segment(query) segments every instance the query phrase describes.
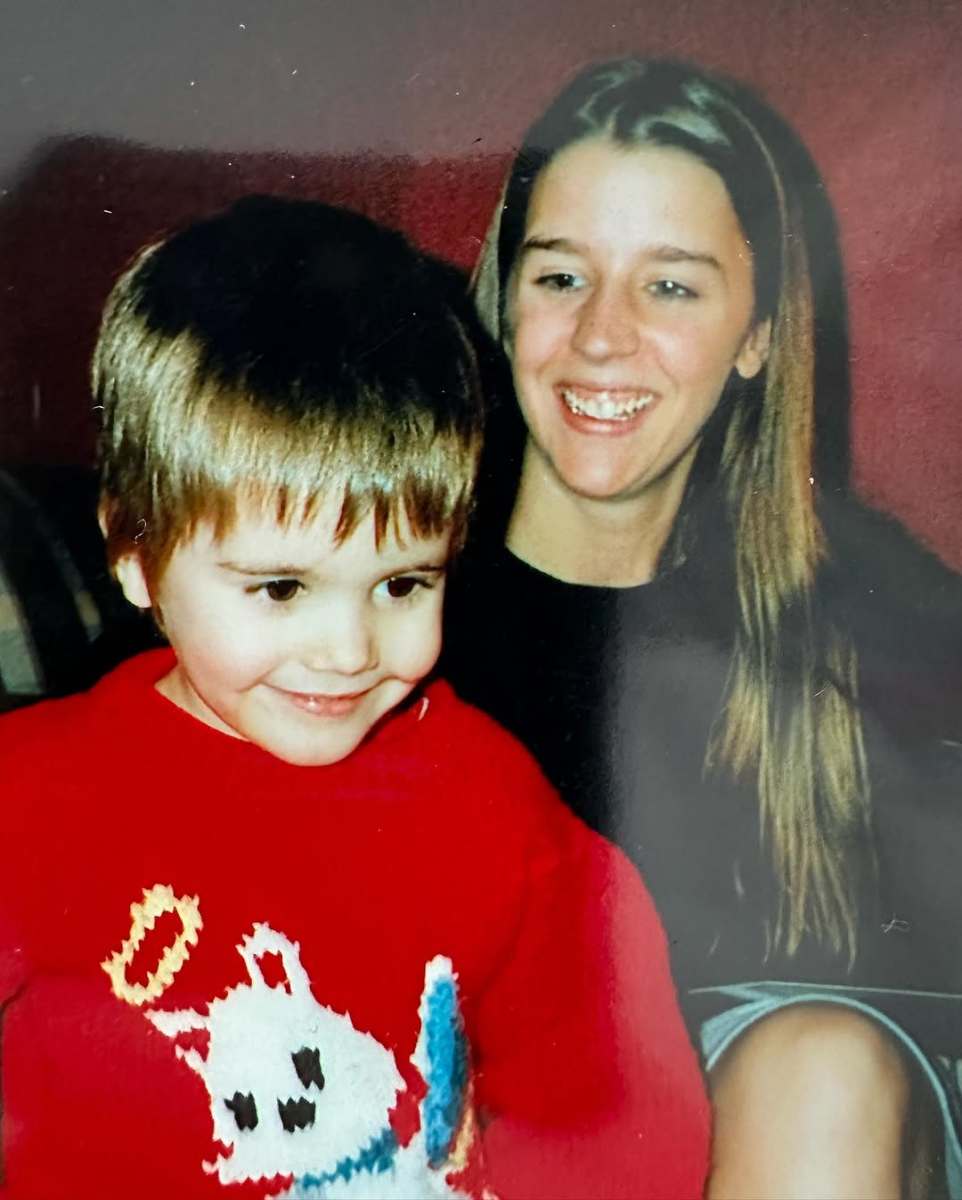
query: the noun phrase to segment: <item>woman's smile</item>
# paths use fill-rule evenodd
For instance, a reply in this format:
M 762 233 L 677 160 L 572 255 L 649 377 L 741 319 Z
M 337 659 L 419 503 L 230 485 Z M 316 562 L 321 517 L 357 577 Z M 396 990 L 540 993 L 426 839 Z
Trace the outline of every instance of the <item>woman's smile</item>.
M 516 386 L 536 457 L 573 493 L 595 499 L 622 499 L 643 494 L 651 484 L 676 474 L 682 484 L 702 431 L 734 369 L 747 379 L 762 368 L 768 327 L 754 325 L 753 259 L 722 179 L 701 161 L 679 149 L 650 145 L 626 149 L 604 138 L 592 138 L 564 149 L 546 166 L 531 195 L 524 241 L 513 276 L 509 302 L 509 345 Z
M 623 434 L 637 427 L 645 415 L 657 401 L 657 394 L 651 390 L 621 387 L 605 387 L 568 384 L 561 384 L 555 389 L 562 408 L 562 415 L 568 424 L 577 431 L 588 435 L 607 436 Z

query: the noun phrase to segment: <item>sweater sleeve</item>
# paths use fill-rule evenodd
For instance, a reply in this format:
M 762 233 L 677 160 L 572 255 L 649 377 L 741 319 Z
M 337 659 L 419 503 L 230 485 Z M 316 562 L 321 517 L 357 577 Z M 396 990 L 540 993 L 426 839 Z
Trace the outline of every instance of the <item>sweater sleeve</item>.
M 710 1115 L 700 1069 L 678 1010 L 661 923 L 637 871 L 618 850 L 586 828 L 564 808 L 539 776 L 537 810 L 521 863 L 524 897 L 516 938 L 477 1004 L 477 1095 L 494 1191 L 508 1200 L 659 1197 L 695 1198 L 702 1194 L 708 1163 Z
M 17 749 L 19 743 L 28 741 L 38 708 L 13 714 L 4 713 L 0 722 L 0 860 L 0 1039 L 2 1035 L 3 1011 L 26 981 L 29 971 L 26 939 L 17 914 L 17 905 L 35 884 L 30 872 L 35 859 L 34 851 L 38 838 L 31 825 L 34 813 L 32 792 L 24 786 L 23 763 Z M 4 1111 L 0 1095 L 0 1119 Z
M 27 962 L 22 940 L 6 912 L 0 909 L 0 1034 L 2 1034 L 2 1014 L 5 1007 L 16 994 L 27 978 Z M 2 1115 L 2 1096 L 0 1096 L 0 1115 Z

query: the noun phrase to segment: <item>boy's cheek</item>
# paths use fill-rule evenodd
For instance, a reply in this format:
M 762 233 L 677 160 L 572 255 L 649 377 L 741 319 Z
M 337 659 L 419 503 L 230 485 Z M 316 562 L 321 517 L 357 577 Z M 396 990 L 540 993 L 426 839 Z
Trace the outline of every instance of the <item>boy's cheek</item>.
M 439 657 L 442 643 L 442 606 L 440 597 L 435 601 L 432 593 L 431 613 L 425 613 L 417 628 L 399 631 L 394 641 L 394 674 L 413 685 L 417 683 L 431 671 Z

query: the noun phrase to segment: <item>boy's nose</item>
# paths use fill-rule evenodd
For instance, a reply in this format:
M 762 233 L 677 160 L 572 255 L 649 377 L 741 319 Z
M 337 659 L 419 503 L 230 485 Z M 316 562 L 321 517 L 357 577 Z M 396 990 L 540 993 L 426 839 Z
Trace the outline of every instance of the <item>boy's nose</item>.
M 310 640 L 303 655 L 306 665 L 317 671 L 333 671 L 346 675 L 359 675 L 374 668 L 377 664 L 377 644 L 373 632 L 368 623 L 360 614 L 342 614 L 338 618 L 326 621 Z

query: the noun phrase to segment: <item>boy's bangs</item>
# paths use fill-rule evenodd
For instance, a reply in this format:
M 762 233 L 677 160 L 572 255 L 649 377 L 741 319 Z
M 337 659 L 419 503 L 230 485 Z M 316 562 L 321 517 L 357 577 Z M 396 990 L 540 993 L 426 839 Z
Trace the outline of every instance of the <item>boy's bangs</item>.
M 429 538 L 451 529 L 458 544 L 462 539 L 474 481 L 476 449 L 460 431 L 408 428 L 402 438 L 379 422 L 346 423 L 336 411 L 317 412 L 296 422 L 264 411 L 262 405 L 218 399 L 199 422 L 195 416 L 165 464 L 172 509 L 172 524 L 188 530 L 208 520 L 219 538 L 229 533 L 240 513 L 252 509 L 267 514 L 283 528 L 311 522 L 323 500 L 340 496 L 340 510 L 334 538 L 345 541 L 372 513 L 377 546 L 389 535 L 402 542 L 405 537 Z

